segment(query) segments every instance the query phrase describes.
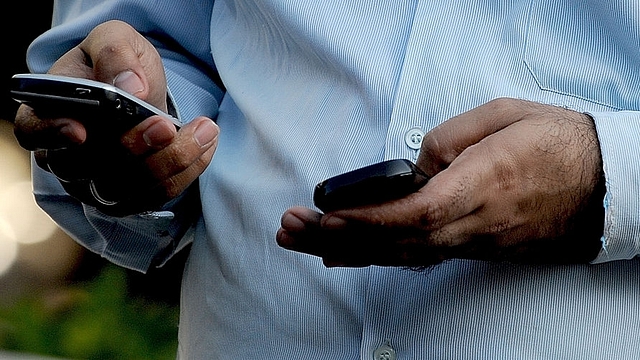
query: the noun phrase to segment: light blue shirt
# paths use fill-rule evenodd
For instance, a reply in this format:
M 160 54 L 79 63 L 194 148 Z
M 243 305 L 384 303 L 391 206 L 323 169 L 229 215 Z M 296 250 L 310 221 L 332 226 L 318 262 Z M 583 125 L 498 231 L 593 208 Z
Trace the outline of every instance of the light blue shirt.
M 37 200 L 79 242 L 118 264 L 143 271 L 163 256 L 193 240 L 183 280 L 180 329 L 180 357 L 186 359 L 385 359 L 385 354 L 402 359 L 640 359 L 640 269 L 639 254 L 640 204 L 640 24 L 640 3 L 636 0 L 460 0 L 438 1 L 319 0 L 117 1 L 64 1 L 55 2 L 54 28 L 35 42 L 28 55 L 33 72 L 42 72 L 102 20 L 122 18 L 147 35 L 161 49 L 172 94 L 185 122 L 198 115 L 216 116 L 221 129 L 218 151 L 200 181 L 202 212 L 197 201 L 177 201 L 170 207 L 175 219 L 134 216 L 123 219 L 108 218 L 69 199 L 49 175 L 36 169 L 33 175 Z M 502 96 L 528 99 L 590 113 L 595 119 L 603 157 L 607 188 L 603 249 L 594 264 L 578 266 L 522 266 L 462 260 L 449 261 L 425 273 L 373 266 L 359 269 L 325 268 L 319 258 L 284 250 L 274 242 L 281 214 L 293 205 L 312 206 L 311 194 L 315 184 L 323 178 L 388 158 L 417 159 L 418 151 L 410 139 L 455 115 Z M 223 91 L 215 83 L 217 72 L 227 88 Z

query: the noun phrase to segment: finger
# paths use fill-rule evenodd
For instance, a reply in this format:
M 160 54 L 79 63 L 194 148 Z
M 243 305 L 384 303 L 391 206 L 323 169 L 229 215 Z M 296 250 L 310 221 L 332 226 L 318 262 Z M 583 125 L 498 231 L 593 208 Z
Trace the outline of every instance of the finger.
M 157 151 L 151 151 L 149 155 L 133 155 L 125 148 L 112 149 L 120 155 L 108 151 L 107 157 L 102 159 L 97 166 L 97 174 L 88 178 L 92 180 L 95 191 L 106 201 L 119 203 L 111 209 L 103 209 L 112 214 L 130 214 L 137 211 L 157 209 L 168 201 L 178 196 L 193 183 L 209 164 L 215 151 L 217 143 L 218 127 L 208 118 L 200 117 L 185 126 L 169 145 Z M 146 123 L 161 123 L 165 120 L 159 117 L 154 120 L 150 118 Z
M 532 104 L 526 101 L 504 98 L 500 98 L 491 101 L 481 106 L 449 119 L 426 134 L 423 140 L 419 159 L 416 164 L 432 177 L 453 162 L 454 159 L 468 147 L 478 142 L 488 136 L 518 121 L 531 110 Z M 514 114 L 521 114 L 515 117 Z
M 482 166 L 487 163 L 475 160 L 485 151 L 479 146 L 474 146 L 458 157 L 452 165 L 435 176 L 421 190 L 404 198 L 382 204 L 333 212 L 326 215 L 321 219 L 320 228 L 326 232 L 346 232 L 352 235 L 365 234 L 372 239 L 379 239 L 375 244 L 381 250 L 369 255 L 370 264 L 404 266 L 419 268 L 439 263 L 447 259 L 454 258 L 485 259 L 489 257 L 488 247 L 480 248 L 488 254 L 474 250 L 476 245 L 482 242 L 484 234 L 490 240 L 489 234 L 494 235 L 502 230 L 501 225 L 517 227 L 506 219 L 504 223 L 491 223 L 494 228 L 486 228 L 487 224 L 481 215 L 486 202 L 487 191 L 477 191 L 485 188 L 488 179 L 486 169 Z M 348 259 L 341 258 L 341 252 L 324 250 L 324 257 L 336 263 L 350 263 Z
M 385 228 L 406 229 L 415 228 L 427 233 L 477 211 L 486 201 L 486 192 L 477 189 L 483 189 L 487 180 L 486 160 L 483 149 L 479 147 L 470 147 L 465 153 L 461 154 L 452 165 L 431 178 L 423 188 L 403 198 L 381 204 L 351 209 L 340 210 L 327 214 L 322 223 L 323 228 L 330 229 L 339 229 L 346 222 L 356 221 Z M 443 245 L 434 242 L 434 246 Z
M 442 252 L 412 237 L 407 233 L 390 229 L 375 227 L 363 224 L 352 223 L 340 230 L 328 230 L 320 228 L 315 231 L 294 232 L 285 230 L 286 225 L 277 231 L 277 240 L 280 246 L 289 250 L 304 253 L 322 258 L 326 267 L 362 267 L 371 265 L 386 266 L 399 266 L 416 268 L 430 266 L 438 263 L 447 258 Z
M 215 146 L 212 146 L 193 162 L 192 165 L 177 173 L 162 182 L 161 187 L 164 191 L 164 194 L 167 199 L 173 199 L 179 195 L 194 181 L 201 175 L 213 158 L 215 150 Z
M 321 214 L 310 209 L 302 207 L 294 207 L 285 211 L 281 218 L 281 226 L 276 235 L 277 243 L 282 247 L 291 250 L 305 253 L 317 256 L 322 256 L 324 252 L 319 247 L 317 243 L 319 241 L 314 236 L 321 231 L 320 226 Z
M 141 198 L 142 194 L 154 193 L 153 198 L 161 199 L 163 203 L 179 195 L 204 171 L 212 159 L 216 148 L 219 129 L 213 121 L 205 117 L 199 117 L 183 127 L 172 139 L 170 143 L 158 150 L 142 141 L 143 146 L 139 142 L 132 146 L 135 151 L 146 153 L 146 155 L 129 156 L 129 161 L 116 163 L 117 169 L 112 175 L 99 181 L 104 197 L 115 198 Z M 145 120 L 145 125 L 152 124 L 151 127 L 163 127 L 165 119 L 158 117 Z M 127 136 L 142 137 L 139 133 L 134 136 L 131 131 Z
M 359 237 L 355 237 L 345 241 L 345 231 L 336 231 L 332 232 L 323 230 L 320 225 L 323 215 L 308 208 L 300 207 L 295 207 L 286 211 L 281 218 L 281 226 L 276 235 L 276 240 L 281 247 L 294 251 L 316 256 L 323 258 L 323 262 L 328 266 L 363 266 L 370 265 L 372 261 L 363 259 L 362 252 L 368 252 L 364 248 L 360 253 L 353 251 L 355 242 L 358 242 Z
M 149 155 L 145 161 L 149 170 L 153 177 L 160 180 L 169 179 L 181 173 L 191 167 L 203 171 L 211 159 L 212 154 L 211 150 L 215 150 L 219 133 L 219 128 L 211 119 L 204 117 L 198 117 L 191 122 L 180 129 L 172 143 L 159 151 Z
M 169 201 L 183 193 L 199 176 L 210 162 L 215 151 L 215 146 L 212 146 L 201 155 L 193 164 L 165 179 L 157 179 L 151 174 L 133 158 L 129 158 L 128 161 L 121 162 L 118 171 L 106 174 L 93 180 L 94 187 L 103 200 L 117 202 L 119 206 L 105 210 L 119 216 L 151 210 L 156 210 Z
M 66 118 L 50 119 L 40 119 L 31 107 L 22 104 L 18 109 L 16 114 L 14 132 L 16 138 L 21 146 L 28 150 L 49 149 L 59 149 L 81 144 L 86 140 L 86 130 L 82 124 L 75 120 Z
M 97 26 L 78 47 L 83 52 L 90 58 L 93 65 L 94 79 L 100 81 L 115 85 L 150 103 L 166 112 L 166 80 L 164 76 L 164 69 L 159 55 L 153 45 L 128 24 L 121 21 L 112 20 Z
M 165 196 L 166 193 L 160 185 L 146 187 L 137 191 L 133 194 L 127 193 L 130 189 L 131 184 L 125 189 L 116 194 L 113 193 L 114 187 L 113 181 L 106 181 L 102 179 L 97 179 L 91 183 L 90 193 L 85 190 L 88 198 L 80 201 L 93 205 L 100 209 L 105 214 L 118 217 L 150 211 L 158 210 L 171 199 Z M 65 183 L 61 183 L 69 190 L 68 186 L 78 183 Z M 110 203 L 107 207 L 104 203 Z
M 54 63 L 47 73 L 72 77 L 77 77 L 96 80 L 93 70 L 93 65 L 92 60 L 80 47 L 76 46 L 69 50 Z
M 281 216 L 281 227 L 283 230 L 293 234 L 297 233 L 310 232 L 319 230 L 322 214 L 307 208 L 298 206 L 289 209 Z
M 142 155 L 154 151 L 160 150 L 169 145 L 177 135 L 177 131 L 176 127 L 171 121 L 160 116 L 152 116 L 139 124 L 124 134 L 121 138 L 122 145 L 130 151 L 134 155 Z
M 153 45 L 128 24 L 121 21 L 113 20 L 97 25 L 79 45 L 62 56 L 50 69 L 48 73 L 90 79 L 114 85 L 148 102 L 162 110 L 166 111 L 166 80 L 161 59 Z
M 281 220 L 281 227 L 278 231 L 276 237 L 278 244 L 284 248 L 295 251 L 321 257 L 325 266 L 360 267 L 372 265 L 389 266 L 422 267 L 441 262 L 444 257 L 439 252 L 427 247 L 424 242 L 418 241 L 413 232 L 406 229 L 391 229 L 354 222 L 343 223 L 341 227 L 329 230 L 321 226 L 324 216 L 310 209 L 295 206 L 284 213 Z

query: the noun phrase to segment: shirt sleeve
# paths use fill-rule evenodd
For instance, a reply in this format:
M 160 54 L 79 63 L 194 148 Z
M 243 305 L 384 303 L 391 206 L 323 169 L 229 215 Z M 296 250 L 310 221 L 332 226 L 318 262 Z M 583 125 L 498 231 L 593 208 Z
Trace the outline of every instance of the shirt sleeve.
M 640 113 L 629 111 L 590 113 L 595 122 L 600 143 L 606 184 L 606 192 L 603 205 L 605 210 L 604 229 L 602 239 L 602 248 L 594 263 L 600 263 L 609 261 L 629 259 L 633 258 L 640 254 L 640 162 L 638 156 L 640 133 Z
M 185 2 L 129 1 L 78 1 L 55 1 L 52 28 L 36 39 L 28 49 L 27 62 L 31 72 L 44 73 L 63 54 L 81 41 L 96 25 L 111 19 L 120 19 L 130 24 L 149 39 L 157 48 L 163 60 L 171 96 L 183 122 L 187 122 L 200 114 L 214 119 L 224 91 L 217 76 L 210 49 L 209 33 L 212 2 Z M 164 206 L 161 211 L 118 218 L 110 217 L 89 206 L 83 204 L 66 194 L 55 177 L 34 165 L 32 173 L 35 199 L 38 203 L 62 229 L 83 246 L 117 264 L 132 269 L 144 272 L 153 266 L 160 266 L 177 251 L 190 242 L 193 225 L 201 216 L 198 186 L 192 186 L 182 195 Z M 198 28 L 198 36 L 193 36 L 193 28 Z

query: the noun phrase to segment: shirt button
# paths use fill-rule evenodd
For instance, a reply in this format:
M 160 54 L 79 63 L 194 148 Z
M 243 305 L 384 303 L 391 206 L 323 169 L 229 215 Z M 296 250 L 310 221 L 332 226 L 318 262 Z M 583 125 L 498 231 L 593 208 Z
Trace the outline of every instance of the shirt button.
M 395 351 L 388 343 L 377 348 L 374 352 L 374 360 L 396 360 L 397 356 Z
M 410 129 L 405 133 L 405 142 L 408 147 L 412 149 L 416 150 L 420 149 L 422 141 L 424 136 L 424 133 L 421 128 L 415 127 Z

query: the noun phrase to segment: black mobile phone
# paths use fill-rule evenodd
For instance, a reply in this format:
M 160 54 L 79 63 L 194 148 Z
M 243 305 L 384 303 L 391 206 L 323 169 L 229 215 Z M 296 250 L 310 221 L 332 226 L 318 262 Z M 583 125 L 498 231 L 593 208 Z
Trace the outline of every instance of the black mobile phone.
M 86 79 L 47 74 L 17 74 L 12 77 L 10 91 L 12 98 L 33 108 L 35 112 L 48 117 L 70 117 L 82 122 L 87 128 L 88 132 L 103 132 L 121 134 L 133 127 L 143 120 L 153 115 L 160 115 L 172 121 L 179 128 L 181 124 L 179 120 L 155 107 L 116 87 L 105 83 Z
M 428 176 L 417 167 L 413 162 L 403 159 L 394 159 L 367 166 L 329 178 L 317 184 L 314 191 L 313 199 L 316 206 L 321 210 L 325 212 L 371 204 L 381 203 L 387 201 L 400 198 L 418 190 L 428 181 Z

